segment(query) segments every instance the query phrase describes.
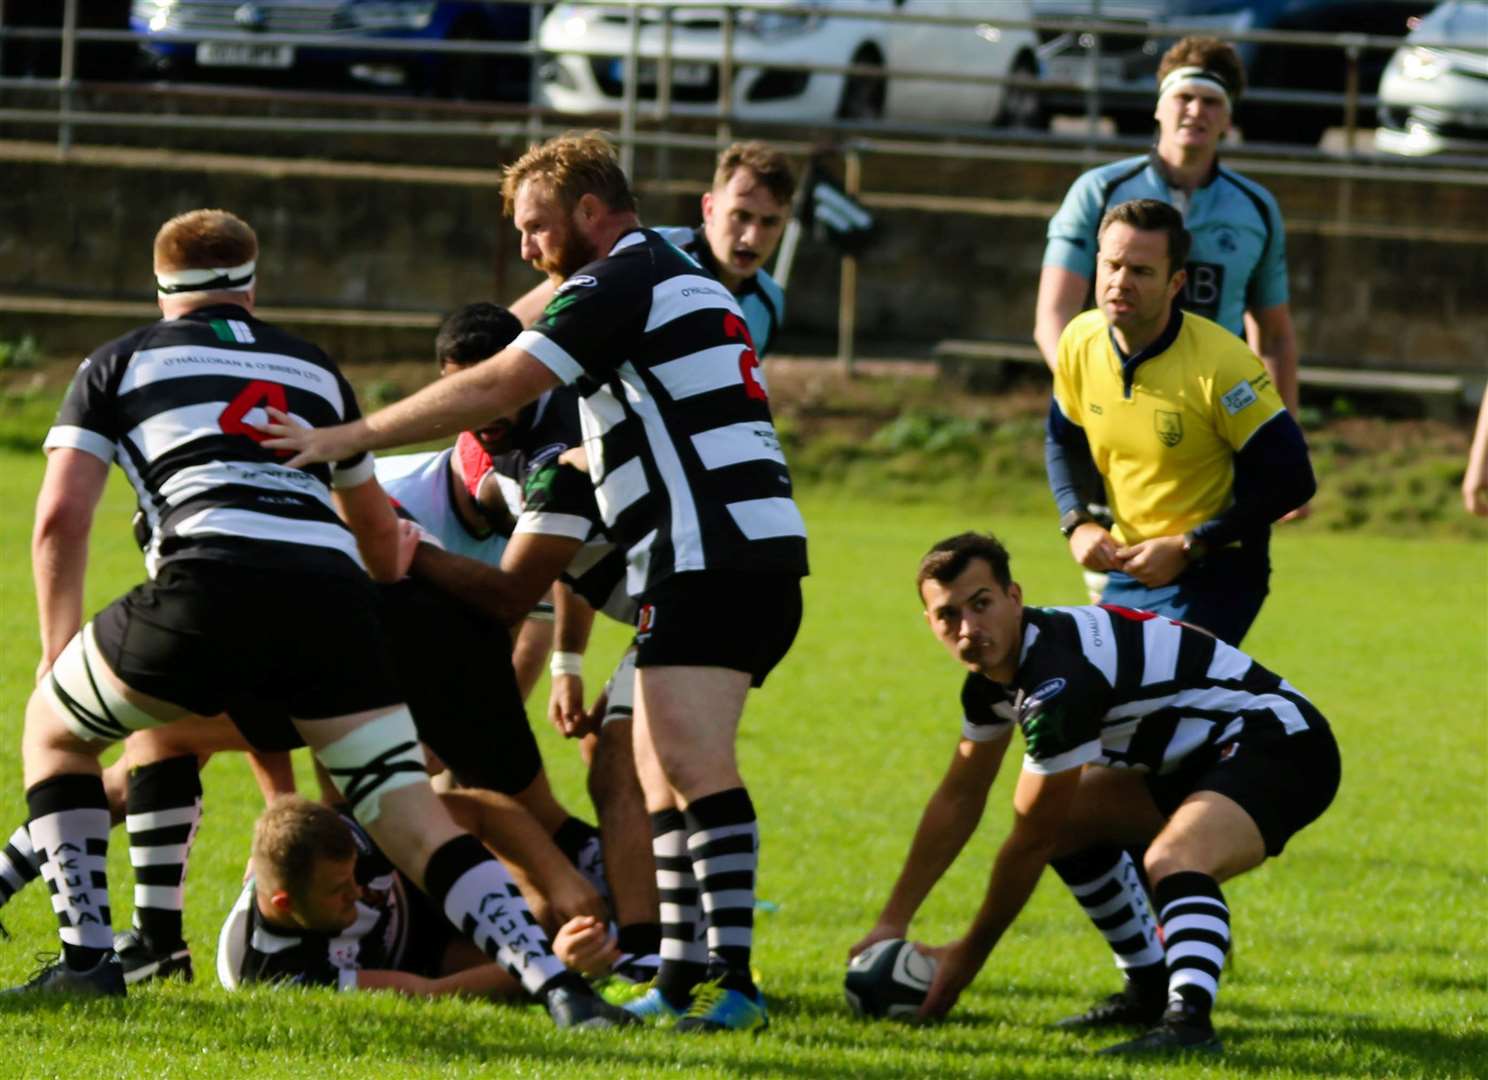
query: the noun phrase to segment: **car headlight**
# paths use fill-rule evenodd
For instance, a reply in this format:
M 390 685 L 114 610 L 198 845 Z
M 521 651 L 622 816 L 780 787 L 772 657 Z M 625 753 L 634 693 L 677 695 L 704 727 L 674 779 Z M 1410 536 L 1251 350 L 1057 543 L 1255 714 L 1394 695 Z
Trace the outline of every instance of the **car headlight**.
M 823 19 L 819 12 L 790 13 L 765 11 L 757 9 L 739 11 L 737 18 L 737 26 L 742 31 L 761 38 L 774 38 L 797 35 L 814 29 Z
M 437 5 L 437 0 L 382 0 L 382 2 L 352 3 L 345 10 L 345 15 L 352 26 L 367 30 L 421 30 L 427 27 L 431 21 Z
M 145 21 L 150 31 L 159 32 L 168 29 L 171 16 L 178 0 L 134 0 L 131 6 L 131 17 Z
M 1413 48 L 1401 54 L 1400 69 L 1403 78 L 1419 81 L 1428 81 L 1436 79 L 1447 70 L 1448 65 L 1443 57 L 1429 49 Z

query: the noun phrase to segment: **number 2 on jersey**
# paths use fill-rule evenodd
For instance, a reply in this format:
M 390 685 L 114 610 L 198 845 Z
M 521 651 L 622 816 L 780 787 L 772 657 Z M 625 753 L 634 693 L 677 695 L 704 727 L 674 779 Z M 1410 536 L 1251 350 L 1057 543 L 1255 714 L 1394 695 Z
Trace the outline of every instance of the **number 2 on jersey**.
M 262 380 L 253 380 L 235 396 L 219 416 L 219 427 L 225 434 L 245 436 L 261 444 L 269 436 L 245 423 L 245 416 L 256 407 L 272 407 L 287 413 L 288 409 L 284 387 L 280 384 Z M 285 455 L 286 451 L 276 451 L 279 455 Z
M 767 401 L 767 392 L 756 374 L 760 366 L 747 325 L 737 316 L 727 311 L 724 316 L 724 329 L 727 336 L 731 338 L 743 337 L 746 346 L 741 352 L 739 359 L 740 373 L 747 395 L 754 400 Z

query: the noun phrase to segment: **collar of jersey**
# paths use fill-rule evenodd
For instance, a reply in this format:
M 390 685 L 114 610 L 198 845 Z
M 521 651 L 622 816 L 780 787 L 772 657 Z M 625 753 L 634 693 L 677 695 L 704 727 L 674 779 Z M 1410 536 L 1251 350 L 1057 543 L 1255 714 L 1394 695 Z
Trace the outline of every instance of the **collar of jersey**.
M 1156 358 L 1173 344 L 1182 328 L 1183 311 L 1174 303 L 1169 322 L 1160 335 L 1145 347 L 1129 356 L 1123 352 L 1110 327 L 1108 325 L 1108 339 L 1122 367 L 1124 397 L 1130 398 L 1137 368 L 1145 361 Z
M 1176 187 L 1168 167 L 1157 152 L 1155 144 L 1149 151 L 1148 158 L 1149 165 L 1168 188 Z M 1196 190 L 1206 188 L 1212 184 L 1220 176 L 1220 156 L 1216 153 L 1209 172 L 1201 182 Z
M 711 249 L 703 227 L 699 226 L 693 229 L 693 239 L 686 250 L 707 272 L 717 280 L 722 281 L 719 264 Z M 758 282 L 758 271 L 748 277 L 733 294 L 737 297 L 760 289 Z
M 209 321 L 214 318 L 230 317 L 245 320 L 251 320 L 255 318 L 246 308 L 241 305 L 228 302 L 195 308 L 177 317 L 186 320 L 204 320 Z

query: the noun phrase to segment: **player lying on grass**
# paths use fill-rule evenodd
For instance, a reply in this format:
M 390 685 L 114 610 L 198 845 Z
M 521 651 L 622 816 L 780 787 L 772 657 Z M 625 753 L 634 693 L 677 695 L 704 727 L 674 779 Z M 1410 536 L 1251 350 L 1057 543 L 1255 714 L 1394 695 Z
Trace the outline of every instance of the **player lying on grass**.
M 1028 900 L 1046 864 L 1054 867 L 1111 945 L 1129 982 L 1122 993 L 1066 1026 L 1146 1025 L 1146 1035 L 1105 1049 L 1105 1053 L 1219 1051 L 1210 1018 L 1229 941 L 1229 911 L 1219 885 L 1279 854 L 1291 836 L 1322 814 L 1340 781 L 1338 751 L 1327 721 L 1295 688 L 1236 649 L 1193 627 L 1145 612 L 1106 606 L 1026 608 L 1003 546 L 990 535 L 964 533 L 936 544 L 921 562 L 917 581 L 930 629 L 968 672 L 962 691 L 962 737 L 945 777 L 926 807 L 902 872 L 873 930 L 851 950 L 854 955 L 875 941 L 905 936 L 914 913 L 972 835 L 1016 725 L 1023 733 L 1025 750 L 1011 831 L 996 855 L 984 901 L 963 938 L 929 951 L 940 961 L 920 1016 L 937 1017 L 949 1011 Z M 1162 936 L 1158 937 L 1123 846 L 1144 845 Z
M 508 998 L 522 996 L 522 987 L 501 965 L 492 963 L 456 933 L 425 896 L 385 858 L 351 816 L 294 794 L 279 796 L 255 823 L 250 875 L 218 938 L 217 978 L 227 990 L 258 982 L 329 986 L 341 989 L 388 989 L 419 996 L 462 994 Z M 593 974 L 606 973 L 618 952 L 603 920 L 587 915 L 568 917 L 559 926 L 544 898 L 542 882 L 518 868 L 543 854 L 524 839 L 524 814 L 487 792 L 452 792 L 440 797 L 453 818 L 498 851 L 514 873 L 538 920 L 552 934 L 555 954 L 572 970 Z
M 466 787 L 501 792 L 523 805 L 558 849 L 595 882 L 592 889 L 576 874 L 560 895 L 573 901 L 569 910 L 601 913 L 605 905 L 594 888 L 605 889 L 602 854 L 595 827 L 570 815 L 553 794 L 524 711 L 510 659 L 512 652 L 507 631 L 459 600 L 423 582 L 408 579 L 376 587 L 378 617 L 389 645 L 392 673 L 408 699 L 420 740 L 451 768 L 455 780 Z M 282 705 L 245 695 L 230 702 L 227 717 L 131 733 L 125 755 L 103 774 L 113 823 L 126 820 L 136 877 L 134 927 L 115 942 L 127 983 L 158 974 L 191 973 L 190 955 L 182 935 L 183 884 L 190 846 L 201 817 L 202 789 L 197 767 L 214 752 L 255 750 L 268 754 L 304 745 Z M 0 905 L 37 871 L 23 826 L 0 854 Z M 292 772 L 260 784 L 267 794 L 293 789 Z

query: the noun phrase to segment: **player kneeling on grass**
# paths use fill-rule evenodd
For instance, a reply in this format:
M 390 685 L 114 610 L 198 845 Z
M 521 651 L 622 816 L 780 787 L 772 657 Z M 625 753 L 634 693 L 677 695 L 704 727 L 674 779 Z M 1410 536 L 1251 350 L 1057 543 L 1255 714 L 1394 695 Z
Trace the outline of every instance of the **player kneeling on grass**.
M 395 869 L 351 816 L 296 795 L 283 795 L 260 816 L 254 830 L 250 877 L 221 931 L 218 944 L 218 977 L 228 990 L 255 982 L 332 986 L 341 989 L 388 989 L 416 996 L 462 995 L 515 998 L 524 992 L 519 980 L 460 935 L 415 885 Z M 581 915 L 570 919 L 554 935 L 554 951 L 570 970 L 603 973 L 618 953 L 603 921 Z M 444 795 L 444 801 L 457 821 L 479 830 L 483 822 L 499 831 L 499 805 L 482 806 L 482 792 Z M 531 882 L 522 882 L 540 916 L 548 907 Z M 533 918 L 524 912 L 512 918 Z
M 874 929 L 852 949 L 853 955 L 879 940 L 905 936 L 911 917 L 975 830 L 1015 725 L 1023 731 L 1026 755 L 1014 798 L 1014 823 L 995 859 L 985 899 L 964 937 L 929 952 L 940 962 L 920 1016 L 937 1017 L 949 1011 L 1029 898 L 1045 865 L 1052 865 L 1108 940 L 1129 983 L 1122 993 L 1060 1026 L 1148 1025 L 1150 1032 L 1102 1053 L 1218 1051 L 1210 1015 L 1229 942 L 1229 911 L 1219 884 L 1261 864 L 1329 806 L 1340 780 L 1338 751 L 1327 721 L 1291 684 L 1209 634 L 1171 619 L 1113 606 L 1026 608 L 1003 545 L 989 535 L 965 533 L 936 544 L 921 562 L 917 582 L 931 630 L 969 672 L 962 691 L 963 735 L 946 777 L 928 803 L 901 875 Z M 1143 846 L 1163 937 L 1159 939 L 1124 847 Z

